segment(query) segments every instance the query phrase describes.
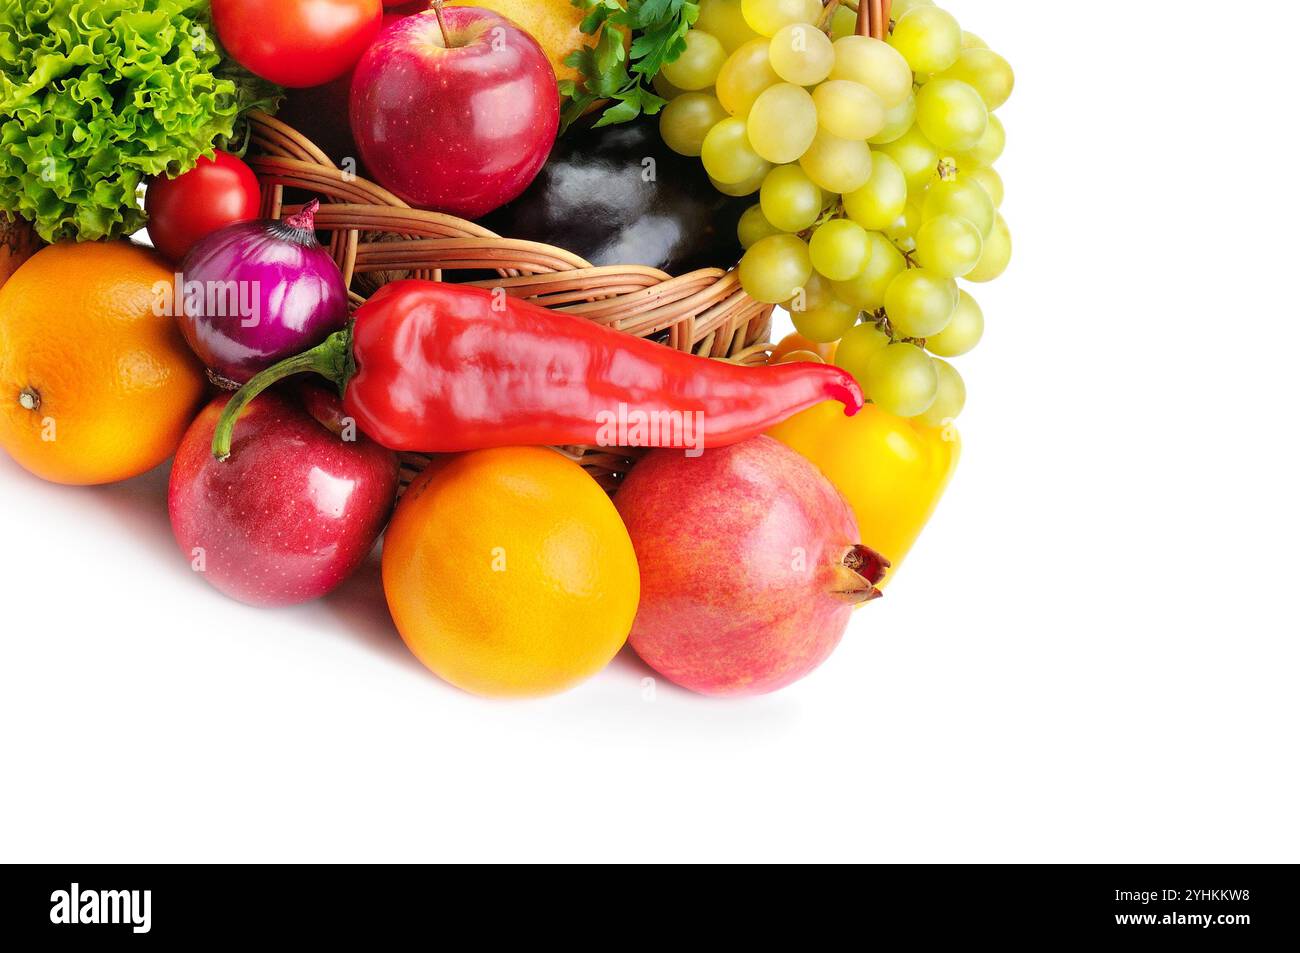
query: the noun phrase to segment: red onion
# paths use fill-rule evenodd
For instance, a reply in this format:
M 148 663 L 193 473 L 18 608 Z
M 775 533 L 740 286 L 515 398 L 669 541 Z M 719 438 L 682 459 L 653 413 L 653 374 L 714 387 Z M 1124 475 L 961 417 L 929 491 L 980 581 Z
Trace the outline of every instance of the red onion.
M 295 215 L 282 221 L 265 220 L 237 223 L 219 230 L 198 241 L 182 262 L 178 291 L 180 326 L 187 341 L 207 367 L 216 384 L 234 388 L 271 365 L 320 343 L 330 334 L 344 327 L 348 319 L 348 293 L 341 273 L 327 251 L 316 241 L 313 225 L 319 202 L 314 200 Z

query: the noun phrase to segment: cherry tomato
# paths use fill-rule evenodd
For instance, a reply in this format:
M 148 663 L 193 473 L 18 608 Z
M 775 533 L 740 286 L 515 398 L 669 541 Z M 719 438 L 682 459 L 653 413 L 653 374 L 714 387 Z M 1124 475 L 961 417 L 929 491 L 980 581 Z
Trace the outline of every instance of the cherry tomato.
M 342 75 L 355 65 L 380 30 L 383 5 L 379 0 L 212 0 L 213 18 L 220 41 L 235 60 L 255 74 L 280 85 L 299 88 L 318 86 Z
M 147 229 L 155 248 L 171 261 L 178 263 L 198 240 L 227 225 L 259 218 L 260 186 L 252 170 L 239 158 L 217 149 L 214 160 L 200 157 L 195 168 L 175 178 L 158 177 L 150 181 L 146 191 L 145 206 L 149 219 Z

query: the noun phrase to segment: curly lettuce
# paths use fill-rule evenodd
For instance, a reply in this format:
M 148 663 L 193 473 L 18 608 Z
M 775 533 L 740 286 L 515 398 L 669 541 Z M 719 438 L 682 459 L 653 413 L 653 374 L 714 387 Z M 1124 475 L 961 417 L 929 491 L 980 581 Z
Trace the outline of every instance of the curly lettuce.
M 216 41 L 207 0 L 0 0 L 0 211 L 28 218 L 44 240 L 93 240 L 127 235 L 145 224 L 136 193 L 147 177 L 161 173 L 177 176 L 235 136 L 236 124 L 249 109 L 273 107 L 280 90 L 224 60 Z

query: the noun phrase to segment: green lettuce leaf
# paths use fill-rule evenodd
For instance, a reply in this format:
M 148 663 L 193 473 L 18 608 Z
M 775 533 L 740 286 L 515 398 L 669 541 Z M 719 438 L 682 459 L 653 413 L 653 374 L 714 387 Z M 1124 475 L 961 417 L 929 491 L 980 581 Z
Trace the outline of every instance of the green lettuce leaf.
M 28 218 L 45 241 L 64 239 L 93 240 L 130 234 L 145 223 L 136 194 L 149 175 L 181 173 L 237 136 L 237 124 L 251 108 L 273 109 L 280 91 L 225 60 L 216 40 L 206 0 L 0 0 L 0 211 Z

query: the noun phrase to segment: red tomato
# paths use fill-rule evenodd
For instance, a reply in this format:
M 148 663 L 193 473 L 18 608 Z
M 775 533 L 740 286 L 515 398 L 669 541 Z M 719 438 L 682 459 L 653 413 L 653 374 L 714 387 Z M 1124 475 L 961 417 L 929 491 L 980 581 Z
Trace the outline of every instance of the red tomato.
M 260 207 L 260 186 L 252 170 L 241 159 L 217 149 L 213 160 L 200 157 L 195 168 L 173 179 L 159 177 L 151 180 L 146 191 L 145 206 L 149 219 L 147 229 L 155 248 L 173 262 L 179 262 L 196 242 L 212 232 L 231 224 L 258 218 Z
M 280 85 L 299 88 L 316 86 L 337 78 L 353 67 L 379 32 L 383 6 L 379 0 L 212 0 L 213 18 L 220 41 L 232 57 L 251 72 Z

